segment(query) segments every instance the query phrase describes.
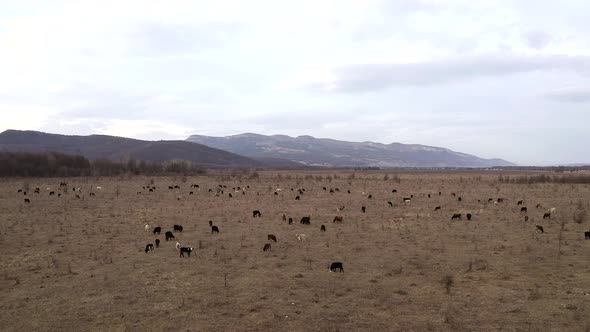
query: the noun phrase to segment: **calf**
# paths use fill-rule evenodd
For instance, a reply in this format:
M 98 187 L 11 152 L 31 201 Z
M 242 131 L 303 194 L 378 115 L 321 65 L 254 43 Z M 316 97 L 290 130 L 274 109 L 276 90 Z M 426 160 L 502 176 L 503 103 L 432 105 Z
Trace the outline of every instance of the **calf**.
M 211 226 L 211 231 L 212 235 L 214 233 L 219 233 L 219 228 L 216 226 Z
M 24 203 L 31 203 L 30 199 L 29 198 L 25 198 L 24 201 Z
M 590 240 L 590 231 L 586 231 L 584 232 L 585 238 L 586 240 Z
M 155 227 L 153 231 L 153 234 L 160 234 L 161 232 L 161 227 Z
M 165 234 L 165 240 L 168 241 L 175 238 L 175 237 L 171 231 L 167 231 Z
M 467 220 L 470 221 L 472 217 L 472 216 L 469 212 L 467 215 L 466 213 Z
M 154 245 L 152 244 L 147 244 L 145 248 L 145 253 L 148 253 L 154 250 Z
M 182 232 L 183 230 L 183 226 L 181 225 L 173 225 L 173 231 L 175 231 Z
M 295 198 L 295 200 L 300 200 L 300 196 L 298 194 Z
M 329 272 L 335 272 L 340 271 L 338 272 L 343 272 L 343 263 L 341 262 L 333 262 L 329 267 Z
M 366 208 L 367 207 L 363 206 L 361 208 L 362 213 L 366 213 Z
M 343 216 L 335 216 L 333 220 L 333 223 L 338 222 L 343 222 Z
M 293 223 L 293 218 L 291 217 L 288 218 L 288 223 L 289 225 Z
M 253 215 L 254 219 L 256 217 L 261 217 L 261 212 L 258 210 L 253 210 Z
M 267 237 L 267 238 L 270 242 L 271 240 L 275 242 L 276 244 L 277 240 L 276 236 L 272 234 L 268 234 Z
M 263 251 L 267 252 L 265 251 L 271 251 L 271 245 L 272 244 L 268 243 L 264 245 L 263 250 Z
M 55 191 L 51 191 L 50 193 L 49 191 L 49 196 L 54 196 L 55 195 Z
M 323 225 L 321 225 L 320 230 L 325 232 L 326 231 L 326 227 Z
M 190 257 L 190 255 L 193 250 L 193 248 L 191 247 L 180 247 L 180 257 L 184 257 L 184 253 L 187 253 L 188 257 Z
M 452 220 L 457 219 L 461 219 L 462 217 L 462 215 L 460 214 L 453 214 L 452 218 L 450 219 Z
M 310 224 L 310 216 L 304 216 L 306 217 L 302 217 L 302 219 L 300 221 L 301 224 L 308 225 Z
M 155 244 L 156 248 L 159 248 L 160 242 L 160 240 L 159 239 L 155 239 Z
M 521 207 L 520 212 L 522 213 L 524 213 L 522 212 L 527 213 L 527 207 Z

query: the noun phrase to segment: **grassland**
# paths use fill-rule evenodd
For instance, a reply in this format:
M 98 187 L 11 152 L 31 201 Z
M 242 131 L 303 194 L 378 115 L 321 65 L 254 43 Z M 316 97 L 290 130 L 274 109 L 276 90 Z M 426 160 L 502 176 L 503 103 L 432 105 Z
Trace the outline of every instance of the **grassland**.
M 328 172 L 260 172 L 259 176 L 218 174 L 185 178 L 155 177 L 67 178 L 68 188 L 61 197 L 49 196 L 47 188 L 56 191 L 62 179 L 0 179 L 0 291 L 0 325 L 2 331 L 280 331 L 590 331 L 590 240 L 583 240 L 590 222 L 582 213 L 590 210 L 590 186 L 586 184 L 499 184 L 497 173 L 475 172 L 411 172 L 389 173 L 332 171 Z M 190 258 L 180 258 L 174 244 L 143 230 L 145 224 L 171 230 L 173 224 L 183 224 L 184 232 L 174 234 L 183 245 L 196 248 Z M 269 253 L 261 251 L 269 233 L 279 238 Z M 142 250 L 157 237 L 163 241 L 161 247 L 148 255 Z M 344 262 L 344 273 L 328 273 L 329 262 Z M 450 220 L 453 213 L 473 213 L 473 220 Z M 541 216 L 551 206 L 557 210 L 549 221 Z M 31 204 L 25 204 L 19 189 L 27 188 Z M 528 209 L 528 222 L 516 202 L 520 199 Z M 210 234 L 209 219 L 220 228 L 220 234 Z M 300 218 L 311 214 L 311 225 L 299 225 Z M 281 220 L 282 213 L 296 220 L 291 226 Z M 307 242 L 297 242 L 296 233 L 307 234 Z M 142 187 L 151 183 L 158 188 L 152 194 Z M 331 223 L 336 214 L 344 217 L 343 223 Z M 79 200 L 72 191 L 73 186 L 82 188 Z M 295 200 L 298 188 L 306 188 L 300 200 Z M 254 209 L 262 211 L 262 218 L 251 218 Z M 504 203 L 488 203 L 488 199 L 506 198 Z M 231 188 L 249 186 L 242 195 Z M 545 233 L 536 233 L 535 224 L 542 225 Z M 404 203 L 401 198 L 412 196 L 412 202 Z M 181 189 L 169 190 L 168 185 L 179 185 Z M 40 194 L 33 194 L 34 187 L 42 189 Z M 319 232 L 322 224 L 327 227 L 327 232 Z

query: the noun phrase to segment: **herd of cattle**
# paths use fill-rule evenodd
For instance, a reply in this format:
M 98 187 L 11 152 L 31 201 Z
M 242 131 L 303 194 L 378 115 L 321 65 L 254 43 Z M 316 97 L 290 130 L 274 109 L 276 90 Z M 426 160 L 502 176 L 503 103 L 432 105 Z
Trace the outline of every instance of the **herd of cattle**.
M 173 225 L 171 230 L 165 231 L 164 238 L 166 242 L 175 240 L 175 232 L 183 232 L 183 225 Z M 69 185 L 65 182 L 61 182 L 57 191 L 47 188 L 48 195 L 61 197 Z M 543 212 L 542 219 L 551 219 L 552 215 L 556 213 L 556 208 L 543 209 L 542 204 L 536 204 L 535 208 Z M 176 247 L 180 257 L 190 256 L 193 251 L 193 247 L 186 247 L 177 242 Z M 486 200 L 476 200 L 480 204 L 508 204 L 506 198 L 489 198 Z M 212 193 L 216 196 L 224 195 L 228 189 L 226 185 L 219 184 L 215 189 L 209 188 L 207 193 Z M 520 214 L 524 216 L 524 221 L 528 221 L 529 210 L 524 204 L 525 200 L 518 200 L 515 205 L 520 207 Z M 242 187 L 232 187 L 227 196 L 233 198 L 232 193 L 245 195 L 250 186 Z M 268 242 L 263 245 L 263 252 L 272 250 L 271 242 L 278 242 L 275 234 L 267 234 Z M 145 253 L 149 253 L 160 247 L 161 240 L 156 238 L 154 244 L 148 243 L 145 247 Z M 144 228 L 144 232 L 152 231 L 153 235 L 160 235 L 162 231 L 162 226 L 152 227 L 146 224 Z M 343 262 L 334 262 L 329 265 L 329 271 L 334 272 L 338 271 L 343 272 Z M 291 191 L 296 192 L 295 200 L 300 200 L 307 190 L 303 188 L 291 188 Z M 76 199 L 80 199 L 83 192 L 82 188 L 72 187 L 71 191 Z M 300 225 L 311 225 L 311 214 L 300 218 Z M 26 190 L 21 189 L 17 192 L 24 194 L 24 204 L 31 204 L 31 199 Z M 210 219 L 209 224 L 212 234 L 220 233 L 220 229 Z M 344 215 L 338 214 L 333 218 L 332 223 L 344 223 Z M 340 192 L 340 188 L 331 188 L 323 187 L 320 189 L 331 194 Z M 411 204 L 414 194 L 401 198 L 402 204 Z M 453 213 L 449 220 L 459 220 L 463 219 L 463 213 Z M 282 220 L 290 225 L 294 222 L 292 218 L 283 213 Z M 261 218 L 263 213 L 259 210 L 252 210 L 252 218 Z M 294 235 L 298 241 L 306 241 L 306 234 L 298 233 Z M 151 184 L 141 187 L 149 192 L 154 192 L 157 188 Z M 168 190 L 180 190 L 180 185 L 169 185 Z M 536 223 L 535 227 L 537 232 L 544 233 L 544 228 Z M 462 197 L 451 192 L 451 196 L 456 198 L 457 202 L 462 202 Z M 466 220 L 471 221 L 473 217 L 472 213 L 465 213 Z M 584 231 L 584 238 L 590 241 L 590 231 Z M 200 185 L 192 184 L 190 190 L 200 190 Z M 37 186 L 32 193 L 39 195 L 42 191 Z M 346 206 L 337 206 L 337 212 L 345 211 Z M 440 211 L 442 206 L 438 205 L 433 208 L 435 212 Z M 326 232 L 326 226 L 322 224 L 320 228 L 320 232 Z M 278 195 L 283 190 L 278 188 L 274 191 L 274 195 Z M 368 208 L 362 204 L 361 212 L 366 213 Z M 370 201 L 374 199 L 372 194 L 367 195 L 362 192 Z M 387 203 L 389 207 L 394 207 L 394 203 L 390 199 Z M 90 190 L 88 197 L 96 196 L 94 192 Z M 177 194 L 176 199 L 180 200 L 184 197 Z M 189 191 L 188 196 L 193 195 L 195 191 Z M 393 189 L 391 193 L 397 193 L 397 189 Z M 432 194 L 428 192 L 427 197 L 431 198 Z M 438 196 L 442 196 L 442 192 L 438 191 Z M 97 192 L 103 187 L 96 187 Z M 351 190 L 347 190 L 347 194 L 351 194 Z M 141 196 L 142 191 L 136 193 Z

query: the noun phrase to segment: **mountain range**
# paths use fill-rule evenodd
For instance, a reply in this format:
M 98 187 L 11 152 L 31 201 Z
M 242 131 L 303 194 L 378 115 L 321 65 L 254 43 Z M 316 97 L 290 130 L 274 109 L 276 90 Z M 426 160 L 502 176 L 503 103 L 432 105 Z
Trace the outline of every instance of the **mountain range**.
M 306 136 L 291 137 L 284 135 L 276 135 L 268 136 L 250 133 L 222 137 L 195 135 L 191 136 L 186 140 L 249 157 L 261 158 L 266 157 L 292 160 L 309 166 L 342 167 L 379 167 L 383 168 L 398 167 L 479 167 L 514 166 L 514 164 L 501 159 L 485 159 L 439 147 L 414 144 L 408 144 L 396 143 L 386 144 L 371 142 L 352 142 Z

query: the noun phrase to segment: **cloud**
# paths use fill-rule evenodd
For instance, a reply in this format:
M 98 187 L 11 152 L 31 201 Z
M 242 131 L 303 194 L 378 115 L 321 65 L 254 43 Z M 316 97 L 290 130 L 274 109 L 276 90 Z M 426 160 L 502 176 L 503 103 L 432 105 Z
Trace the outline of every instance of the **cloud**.
M 590 56 L 567 56 L 563 55 L 541 56 L 522 56 L 503 54 L 471 56 L 462 56 L 417 63 L 362 64 L 344 66 L 334 69 L 332 81 L 311 83 L 308 87 L 313 90 L 353 93 L 383 90 L 392 86 L 423 86 L 449 83 L 487 77 L 497 77 L 536 71 L 559 70 L 582 72 L 587 74 L 590 69 Z
M 548 92 L 541 96 L 551 100 L 566 103 L 590 103 L 590 88 L 586 87 L 568 87 Z
M 552 42 L 553 38 L 552 36 L 545 32 L 540 30 L 531 30 L 523 35 L 523 37 L 528 46 L 537 50 L 540 50 L 546 47 L 550 43 Z

